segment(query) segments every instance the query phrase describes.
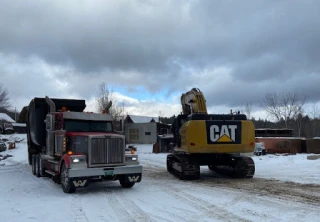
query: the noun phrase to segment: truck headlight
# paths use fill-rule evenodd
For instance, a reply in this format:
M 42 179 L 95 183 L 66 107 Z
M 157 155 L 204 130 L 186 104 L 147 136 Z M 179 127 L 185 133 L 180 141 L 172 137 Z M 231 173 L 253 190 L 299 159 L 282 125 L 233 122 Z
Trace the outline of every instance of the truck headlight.
M 81 164 L 86 164 L 86 156 L 84 155 L 79 155 L 75 156 L 70 156 L 71 162 L 73 164 L 79 164 L 83 163 Z
M 138 156 L 136 155 L 126 155 L 126 162 L 134 162 L 138 161 Z

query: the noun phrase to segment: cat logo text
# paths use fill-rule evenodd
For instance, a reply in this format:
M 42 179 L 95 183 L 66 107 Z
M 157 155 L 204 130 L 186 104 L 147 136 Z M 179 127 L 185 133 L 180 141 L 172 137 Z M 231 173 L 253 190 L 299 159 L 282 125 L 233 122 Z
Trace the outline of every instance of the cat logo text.
M 237 125 L 223 125 L 220 127 L 217 125 L 212 125 L 210 128 L 210 140 L 213 142 L 235 142 L 235 134 L 237 127 Z
M 241 124 L 237 123 L 234 124 L 212 123 L 207 125 L 207 137 L 208 143 L 226 143 L 239 144 L 241 139 Z

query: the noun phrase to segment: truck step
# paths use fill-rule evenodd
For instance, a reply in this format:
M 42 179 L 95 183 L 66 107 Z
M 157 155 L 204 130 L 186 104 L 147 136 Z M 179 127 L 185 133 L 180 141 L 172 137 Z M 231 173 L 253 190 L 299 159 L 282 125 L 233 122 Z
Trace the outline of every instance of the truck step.
M 58 165 L 59 163 L 59 161 L 51 160 L 47 160 L 48 162 Z
M 57 175 L 56 174 L 55 172 L 49 170 L 45 170 L 45 172 L 53 176 Z

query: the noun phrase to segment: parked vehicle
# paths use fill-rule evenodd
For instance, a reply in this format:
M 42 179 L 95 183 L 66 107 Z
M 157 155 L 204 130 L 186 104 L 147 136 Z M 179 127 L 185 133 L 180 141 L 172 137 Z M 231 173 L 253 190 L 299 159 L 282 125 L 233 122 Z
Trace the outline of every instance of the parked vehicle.
M 139 164 L 137 155 L 132 153 L 127 154 L 125 151 L 125 137 L 116 133 L 113 128 L 112 120 L 112 116 L 104 112 L 103 114 L 83 112 L 86 106 L 84 100 L 58 99 L 46 98 L 35 98 L 30 102 L 28 110 L 27 120 L 28 157 L 30 166 L 32 164 L 32 173 L 38 177 L 47 176 L 51 176 L 56 183 L 61 184 L 63 192 L 67 193 L 71 193 L 75 192 L 76 188 L 85 187 L 91 182 L 107 180 L 118 180 L 123 188 L 132 188 L 136 182 L 140 182 L 142 177 L 142 166 Z
M 0 141 L 0 152 L 6 151 L 7 147 L 5 143 L 5 142 Z
M 10 123 L 2 123 L 0 129 L 2 134 L 12 134 L 14 133 L 14 129 L 12 124 Z
M 260 156 L 261 155 L 266 155 L 267 153 L 263 142 L 256 142 L 255 145 L 254 155 Z

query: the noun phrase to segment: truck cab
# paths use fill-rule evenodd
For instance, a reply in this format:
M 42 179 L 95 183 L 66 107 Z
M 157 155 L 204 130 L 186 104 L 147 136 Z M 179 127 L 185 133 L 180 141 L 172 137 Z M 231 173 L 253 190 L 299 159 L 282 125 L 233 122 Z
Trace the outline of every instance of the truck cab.
M 141 182 L 142 172 L 142 167 L 138 161 L 138 155 L 125 152 L 125 136 L 115 133 L 112 122 L 112 116 L 106 113 L 93 113 L 83 112 L 85 106 L 79 107 L 84 101 L 51 99 L 47 97 L 43 99 L 36 98 L 30 103 L 29 108 L 27 127 L 28 135 L 28 140 L 29 162 L 32 167 L 33 174 L 39 177 L 44 176 L 51 176 L 55 182 L 60 183 L 64 192 L 69 193 L 75 192 L 76 188 L 85 187 L 91 182 L 107 180 L 118 180 L 123 188 L 130 188 L 137 182 Z M 42 124 L 36 111 L 43 114 Z M 42 125 L 43 131 L 38 127 Z
M 2 123 L 0 127 L 0 132 L 2 132 L 4 134 L 12 134 L 14 133 L 14 129 L 12 124 L 10 123 Z

